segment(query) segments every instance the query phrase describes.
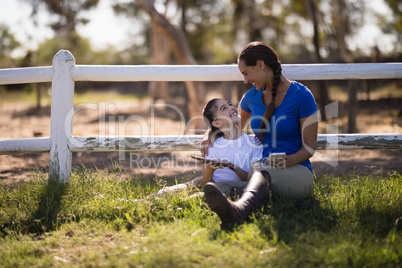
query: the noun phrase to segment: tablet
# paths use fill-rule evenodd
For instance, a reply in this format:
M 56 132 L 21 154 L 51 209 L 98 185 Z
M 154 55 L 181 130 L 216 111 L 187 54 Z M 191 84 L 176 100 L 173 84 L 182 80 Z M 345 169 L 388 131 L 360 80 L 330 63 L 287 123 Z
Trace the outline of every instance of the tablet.
M 207 159 L 203 157 L 197 156 L 190 156 L 194 159 L 199 161 L 204 164 L 213 164 L 218 165 L 223 167 L 227 167 L 232 169 L 233 168 L 226 163 L 219 161 L 215 160 Z

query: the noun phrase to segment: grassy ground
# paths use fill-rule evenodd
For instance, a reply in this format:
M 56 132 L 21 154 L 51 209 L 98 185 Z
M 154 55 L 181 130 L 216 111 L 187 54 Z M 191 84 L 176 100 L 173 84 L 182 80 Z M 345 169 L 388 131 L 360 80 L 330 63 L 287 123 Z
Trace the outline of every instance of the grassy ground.
M 338 177 L 323 175 L 317 178 L 314 196 L 321 204 L 313 209 L 295 207 L 294 203 L 284 200 L 271 201 L 260 211 L 256 213 L 250 223 L 240 226 L 232 232 L 224 232 L 219 230 L 219 219 L 216 214 L 212 213 L 200 197 L 191 198 L 185 193 L 154 199 L 146 199 L 147 195 L 161 188 L 167 179 L 169 184 L 175 183 L 171 179 L 163 178 L 147 181 L 143 178 L 131 178 L 129 174 L 114 173 L 104 170 L 92 171 L 79 167 L 74 173 L 69 184 L 61 185 L 48 180 L 46 174 L 36 173 L 29 176 L 26 181 L 8 186 L 0 183 L 0 267 L 72 267 L 76 266 L 159 267 L 318 267 L 402 267 L 402 173 L 374 176 L 358 176 Z M 364 132 L 398 132 L 399 124 L 398 111 L 382 114 L 373 109 L 377 114 L 359 114 L 359 128 Z M 127 100 L 127 96 L 110 93 L 95 94 L 76 94 L 75 103 L 113 99 Z M 35 94 L 31 93 L 22 99 L 17 95 L 1 95 L 0 104 L 31 102 L 34 106 Z M 49 105 L 51 99 L 45 93 L 42 98 L 42 105 Z M 337 118 L 340 129 L 347 123 L 345 118 Z M 344 92 L 340 90 L 330 94 L 334 98 Z M 89 122 L 84 121 L 85 130 L 88 131 Z M 373 99 L 390 96 L 372 95 Z M 25 127 L 37 123 L 30 121 Z M 401 92 L 390 88 L 389 92 Z M 2 120 L 9 125 L 10 120 Z M 366 126 L 366 121 L 370 123 L 370 128 Z
M 400 267 L 402 263 L 402 175 L 397 173 L 385 176 L 318 177 L 313 196 L 321 202 L 316 208 L 296 208 L 293 202 L 282 200 L 272 200 L 247 223 L 230 232 L 220 230 L 218 216 L 210 211 L 200 196 L 191 198 L 185 193 L 151 199 L 145 197 L 167 183 L 164 178 L 147 181 L 138 178 L 120 179 L 122 174 L 99 170 L 94 172 L 81 168 L 75 171 L 69 183 L 63 186 L 48 180 L 45 174 L 34 173 L 29 181 L 11 187 L 0 184 L 0 263 L 6 267 L 90 266 L 147 267 L 344 267 Z

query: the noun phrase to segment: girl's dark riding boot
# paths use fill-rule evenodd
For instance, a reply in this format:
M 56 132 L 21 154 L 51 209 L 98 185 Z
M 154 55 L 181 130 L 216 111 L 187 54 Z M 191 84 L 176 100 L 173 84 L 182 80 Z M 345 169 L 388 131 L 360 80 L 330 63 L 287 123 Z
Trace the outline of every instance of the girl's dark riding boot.
M 204 196 L 207 203 L 211 209 L 218 214 L 222 222 L 221 227 L 230 226 L 237 224 L 241 224 L 246 221 L 253 211 L 261 207 L 268 199 L 269 194 L 267 180 L 264 176 L 269 176 L 269 172 L 256 172 L 251 177 L 243 194 L 239 200 L 235 202 L 230 201 L 216 185 L 212 183 L 207 183 L 204 188 Z

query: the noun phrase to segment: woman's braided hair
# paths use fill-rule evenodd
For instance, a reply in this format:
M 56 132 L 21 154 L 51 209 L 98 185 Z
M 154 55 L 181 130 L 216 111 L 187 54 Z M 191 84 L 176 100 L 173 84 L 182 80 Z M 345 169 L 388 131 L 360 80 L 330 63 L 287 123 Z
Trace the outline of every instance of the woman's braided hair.
M 264 134 L 275 110 L 275 105 L 276 97 L 279 85 L 282 72 L 281 63 L 278 58 L 278 57 L 273 48 L 261 42 L 251 42 L 242 50 L 238 58 L 238 61 L 242 60 L 246 66 L 256 66 L 258 60 L 262 60 L 266 66 L 270 67 L 273 71 L 274 75 L 272 86 L 272 97 L 271 101 L 268 105 L 261 122 L 260 131 L 256 135 L 262 144 L 264 138 Z

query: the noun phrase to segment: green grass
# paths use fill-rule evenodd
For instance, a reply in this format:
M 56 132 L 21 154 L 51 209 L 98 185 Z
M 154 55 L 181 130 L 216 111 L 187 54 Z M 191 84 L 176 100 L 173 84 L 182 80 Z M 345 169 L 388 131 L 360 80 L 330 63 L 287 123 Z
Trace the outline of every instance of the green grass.
M 0 263 L 6 267 L 54 267 L 110 266 L 125 267 L 321 267 L 400 267 L 402 263 L 402 175 L 334 177 L 324 176 L 317 178 L 314 195 L 321 203 L 315 209 L 296 208 L 293 202 L 285 200 L 272 200 L 252 217 L 251 222 L 237 227 L 232 231 L 220 231 L 218 215 L 211 212 L 201 197 L 190 198 L 186 192 L 150 200 L 146 196 L 158 189 L 165 178 L 150 180 L 137 178 L 121 179 L 120 174 L 99 170 L 95 171 L 79 168 L 73 173 L 70 183 L 62 185 L 48 180 L 45 174 L 34 173 L 29 181 L 12 186 L 0 185 Z

